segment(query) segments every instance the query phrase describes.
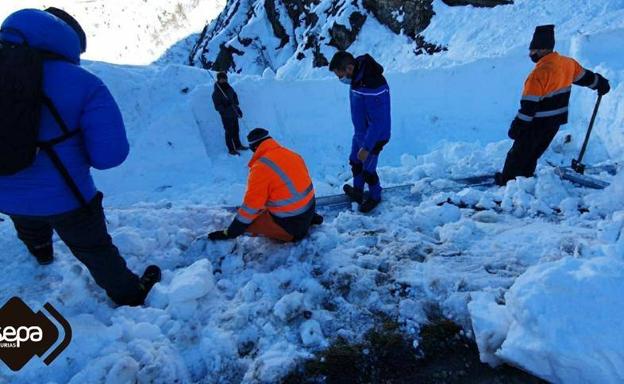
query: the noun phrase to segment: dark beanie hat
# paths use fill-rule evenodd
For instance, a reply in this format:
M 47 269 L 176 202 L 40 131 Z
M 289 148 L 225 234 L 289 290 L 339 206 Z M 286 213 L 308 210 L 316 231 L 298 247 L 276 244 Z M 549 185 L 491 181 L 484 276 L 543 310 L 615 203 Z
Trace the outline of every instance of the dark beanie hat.
M 536 27 L 533 38 L 530 45 L 530 49 L 544 49 L 553 50 L 555 46 L 555 38 L 554 25 L 543 25 Z
M 72 28 L 78 36 L 81 48 L 81 53 L 85 53 L 87 45 L 86 39 L 86 35 L 84 31 L 78 21 L 69 14 L 63 10 L 53 7 L 49 7 L 44 11 L 51 14 L 62 20 Z
M 266 139 L 270 138 L 269 132 L 265 129 L 261 128 L 255 128 L 248 134 L 247 138 L 249 145 L 253 145 L 260 142 L 265 140 Z

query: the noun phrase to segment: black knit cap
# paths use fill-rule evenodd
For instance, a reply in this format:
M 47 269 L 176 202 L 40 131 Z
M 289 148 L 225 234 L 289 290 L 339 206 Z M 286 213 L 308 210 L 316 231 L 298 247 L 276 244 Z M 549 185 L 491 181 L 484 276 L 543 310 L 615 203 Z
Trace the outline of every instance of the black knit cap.
M 258 146 L 261 142 L 271 138 L 268 131 L 266 129 L 260 128 L 255 128 L 247 135 L 247 139 L 249 144 L 252 148 L 252 149 Z
M 78 36 L 81 48 L 81 53 L 85 52 L 87 47 L 86 34 L 77 20 L 69 14 L 63 10 L 53 7 L 49 7 L 44 11 L 51 14 L 62 20 L 72 28 Z
M 555 46 L 555 36 L 554 25 L 543 25 L 536 27 L 533 38 L 530 45 L 530 49 L 542 49 L 553 50 Z

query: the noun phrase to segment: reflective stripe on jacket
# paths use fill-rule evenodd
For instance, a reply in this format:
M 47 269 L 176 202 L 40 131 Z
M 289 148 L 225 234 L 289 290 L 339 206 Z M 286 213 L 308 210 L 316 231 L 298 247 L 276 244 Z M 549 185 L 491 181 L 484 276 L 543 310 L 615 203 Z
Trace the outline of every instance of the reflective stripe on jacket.
M 245 224 L 251 224 L 263 211 L 267 210 L 273 215 L 279 218 L 288 218 L 297 216 L 307 212 L 314 205 L 315 199 L 313 184 L 304 161 L 299 155 L 281 146 L 272 138 L 260 144 L 249 164 L 250 170 L 247 188 L 243 204 L 239 209 L 236 219 Z
M 521 101 L 521 107 L 516 118 L 525 122 L 530 123 L 536 120 L 540 122 L 549 122 L 560 125 L 568 122 L 568 109 L 572 84 L 589 87 L 595 89 L 598 84 L 598 76 L 591 71 L 585 69 L 575 60 L 558 54 L 556 51 L 542 58 L 526 80 Z

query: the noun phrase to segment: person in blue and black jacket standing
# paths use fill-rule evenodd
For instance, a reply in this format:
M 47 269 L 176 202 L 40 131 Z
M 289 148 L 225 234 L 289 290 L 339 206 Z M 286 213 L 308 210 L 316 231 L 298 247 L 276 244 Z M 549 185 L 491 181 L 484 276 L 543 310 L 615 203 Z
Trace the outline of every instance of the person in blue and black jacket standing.
M 17 97 L 17 105 L 40 101 L 44 104 L 35 113 L 39 113 L 36 142 L 38 147 L 31 164 L 16 171 L 0 176 L 0 212 L 10 215 L 18 235 L 34 258 L 42 265 L 53 263 L 53 232 L 55 231 L 77 259 L 85 265 L 97 284 L 103 288 L 111 299 L 118 305 L 142 305 L 148 293 L 161 276 L 160 269 L 156 265 L 148 266 L 141 277 L 130 271 L 108 233 L 102 203 L 103 195 L 97 190 L 90 172 L 91 168 L 103 170 L 116 167 L 123 163 L 129 152 L 129 146 L 121 113 L 111 93 L 100 79 L 80 66 L 80 56 L 86 49 L 86 35 L 76 20 L 60 9 L 52 8 L 45 11 L 33 9 L 20 10 L 7 17 L 0 28 L 0 45 L 4 55 L 9 55 L 11 50 L 34 49 L 42 59 L 42 84 L 38 85 L 42 100 L 24 100 L 8 92 L 5 83 L 12 81 L 6 76 L 19 68 L 0 68 L 0 92 L 3 98 Z M 19 129 L 18 122 L 32 118 L 25 116 L 9 126 L 0 127 L 4 133 Z M 1 111 L 3 124 L 13 111 Z M 29 84 L 25 83 L 18 88 L 26 88 Z
M 349 197 L 360 205 L 359 210 L 364 213 L 372 211 L 381 201 L 382 187 L 376 170 L 380 153 L 391 137 L 391 113 L 390 90 L 387 82 L 383 74 L 383 67 L 367 54 L 356 58 L 347 51 L 339 51 L 332 58 L 329 69 L 344 83 L 350 85 L 350 100 L 352 121 L 354 126 L 354 135 L 352 141 L 352 148 L 349 160 L 353 174 L 353 186 L 347 184 L 342 188 Z M 369 196 L 365 198 L 364 189 L 366 183 L 369 189 Z

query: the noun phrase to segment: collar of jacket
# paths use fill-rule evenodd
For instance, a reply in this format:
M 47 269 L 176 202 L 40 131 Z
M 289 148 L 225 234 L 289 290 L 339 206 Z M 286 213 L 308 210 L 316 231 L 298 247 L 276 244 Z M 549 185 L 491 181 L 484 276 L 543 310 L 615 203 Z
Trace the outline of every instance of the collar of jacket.
M 352 79 L 351 88 L 355 88 L 357 83 L 361 82 L 364 76 L 365 65 L 362 58 L 358 57 L 355 62 L 353 73 L 354 74 Z
M 551 62 L 552 62 L 559 58 L 560 55 L 555 51 L 553 51 L 540 59 L 536 65 L 536 67 L 539 67 Z
M 258 160 L 269 152 L 273 150 L 282 147 L 273 139 L 267 139 L 259 145 L 250 161 L 248 165 L 251 168 L 254 164 Z

